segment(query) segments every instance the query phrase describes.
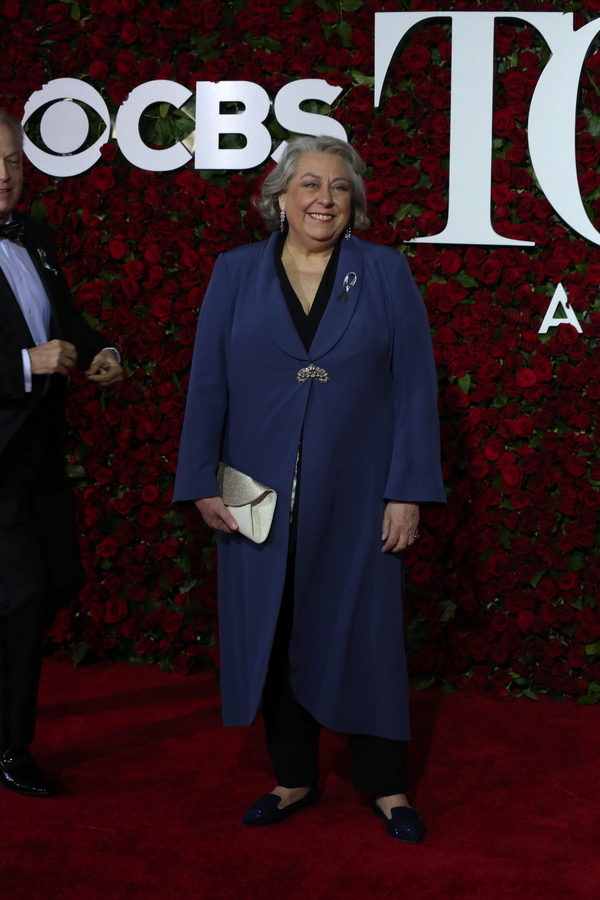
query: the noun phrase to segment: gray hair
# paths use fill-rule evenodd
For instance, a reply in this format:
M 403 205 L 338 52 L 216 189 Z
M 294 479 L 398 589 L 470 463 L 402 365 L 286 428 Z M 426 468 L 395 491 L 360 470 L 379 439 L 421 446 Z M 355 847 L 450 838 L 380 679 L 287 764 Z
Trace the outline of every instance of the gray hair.
M 346 165 L 351 188 L 352 206 L 350 223 L 354 228 L 364 229 L 369 227 L 370 221 L 366 215 L 367 202 L 363 174 L 366 166 L 355 149 L 348 143 L 337 138 L 322 135 L 314 137 L 310 136 L 298 137 L 289 141 L 276 167 L 268 174 L 263 183 L 260 196 L 254 203 L 269 230 L 274 231 L 280 226 L 280 210 L 278 196 L 280 192 L 286 190 L 296 174 L 302 156 L 309 153 L 324 153 L 336 155 L 342 158 Z
M 4 124 L 12 130 L 19 143 L 21 151 L 23 148 L 24 131 L 21 122 L 14 116 L 8 113 L 4 110 L 0 108 L 0 125 Z

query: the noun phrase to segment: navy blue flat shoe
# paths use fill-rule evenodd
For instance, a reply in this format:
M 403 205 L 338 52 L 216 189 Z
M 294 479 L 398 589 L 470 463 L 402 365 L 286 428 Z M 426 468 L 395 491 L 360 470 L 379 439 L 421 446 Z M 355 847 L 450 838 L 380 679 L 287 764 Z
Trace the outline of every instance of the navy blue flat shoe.
M 279 809 L 281 798 L 274 794 L 266 794 L 260 797 L 245 813 L 242 820 L 242 824 L 250 827 L 278 824 L 290 815 L 300 810 L 316 804 L 320 797 L 320 791 L 317 785 L 308 789 L 308 793 L 299 800 Z
M 391 810 L 391 819 L 388 818 L 380 807 L 376 799 L 373 799 L 372 806 L 373 812 L 380 818 L 385 820 L 387 833 L 394 838 L 402 841 L 416 844 L 421 840 L 425 833 L 426 828 L 423 822 L 415 810 L 409 807 L 393 807 Z

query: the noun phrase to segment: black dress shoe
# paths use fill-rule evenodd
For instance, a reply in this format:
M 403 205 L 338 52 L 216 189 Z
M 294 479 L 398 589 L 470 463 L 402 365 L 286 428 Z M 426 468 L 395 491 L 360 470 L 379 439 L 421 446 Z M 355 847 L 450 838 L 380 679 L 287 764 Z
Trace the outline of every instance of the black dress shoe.
M 29 796 L 48 797 L 56 794 L 56 788 L 46 777 L 31 757 L 28 750 L 18 750 L 6 749 L 0 755 L 0 785 L 7 790 Z
M 387 833 L 394 838 L 402 841 L 416 844 L 421 840 L 425 833 L 425 825 L 415 810 L 409 807 L 393 807 L 391 810 L 391 819 L 388 819 L 378 803 L 377 799 L 373 799 L 372 806 L 373 812 L 379 817 L 385 820 Z
M 306 795 L 297 801 L 280 809 L 281 796 L 273 794 L 266 794 L 260 797 L 245 813 L 242 820 L 242 824 L 251 827 L 278 824 L 293 813 L 316 804 L 320 797 L 320 791 L 318 786 L 312 786 L 308 791 Z

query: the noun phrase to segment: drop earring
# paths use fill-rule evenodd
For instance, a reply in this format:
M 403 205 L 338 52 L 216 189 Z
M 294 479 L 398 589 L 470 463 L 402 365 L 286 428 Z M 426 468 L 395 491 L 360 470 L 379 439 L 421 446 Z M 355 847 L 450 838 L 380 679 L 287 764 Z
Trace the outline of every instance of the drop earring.
M 352 232 L 352 228 L 350 223 L 349 223 L 346 229 L 344 236 L 345 239 L 348 240 L 350 239 Z
M 280 224 L 279 228 L 282 233 L 284 232 L 286 215 L 284 209 L 280 209 Z

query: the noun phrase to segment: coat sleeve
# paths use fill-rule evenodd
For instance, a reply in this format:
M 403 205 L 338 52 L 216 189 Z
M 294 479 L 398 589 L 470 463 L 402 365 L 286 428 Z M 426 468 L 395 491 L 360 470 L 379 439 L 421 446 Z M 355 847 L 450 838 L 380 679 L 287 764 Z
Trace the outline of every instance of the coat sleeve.
M 201 308 L 196 337 L 175 483 L 174 500 L 194 500 L 218 495 L 216 472 L 218 465 L 221 439 L 227 407 L 228 391 L 226 344 L 229 327 L 230 312 L 233 305 L 226 260 L 219 256 Z
M 388 291 L 388 314 L 392 331 L 392 379 L 394 410 L 393 452 L 384 495 L 385 499 L 409 502 L 446 501 L 442 478 L 438 407 L 438 388 L 429 323 L 424 303 L 412 277 L 406 258 L 399 252 Z
M 22 355 L 21 349 L 17 346 L 4 335 L 0 335 L 0 400 L 21 400 L 26 397 Z

